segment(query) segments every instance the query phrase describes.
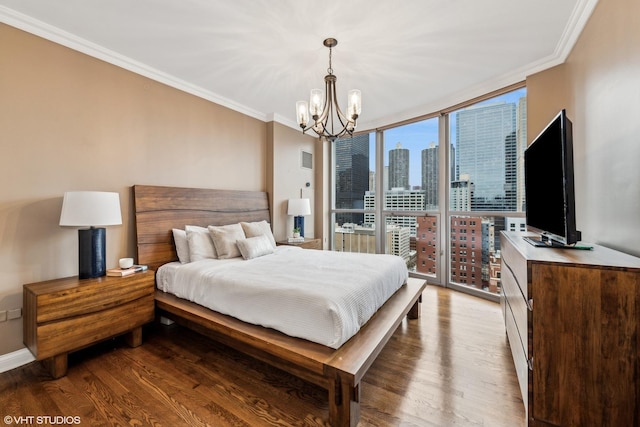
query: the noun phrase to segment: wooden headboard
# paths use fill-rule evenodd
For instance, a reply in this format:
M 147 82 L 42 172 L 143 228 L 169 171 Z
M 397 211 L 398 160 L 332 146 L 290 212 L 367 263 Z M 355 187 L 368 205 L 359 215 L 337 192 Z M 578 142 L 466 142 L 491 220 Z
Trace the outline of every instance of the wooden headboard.
M 244 221 L 249 222 L 265 220 L 270 223 L 269 201 L 267 193 L 258 191 L 241 191 L 135 185 L 133 186 L 137 256 L 137 263 L 147 265 L 154 270 L 162 264 L 177 260 L 172 231 L 173 228 L 184 229 L 184 225 L 197 225 L 205 227 L 209 225 L 225 225 Z

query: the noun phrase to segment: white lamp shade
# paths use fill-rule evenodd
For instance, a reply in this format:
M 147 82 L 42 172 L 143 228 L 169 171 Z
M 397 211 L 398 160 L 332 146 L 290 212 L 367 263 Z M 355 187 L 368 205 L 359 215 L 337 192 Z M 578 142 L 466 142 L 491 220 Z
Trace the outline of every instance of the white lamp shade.
M 119 193 L 113 192 L 83 191 L 74 191 L 70 192 L 65 192 L 63 202 L 59 226 L 101 226 L 118 225 L 122 224 L 121 212 L 119 198 Z
M 298 216 L 311 215 L 310 201 L 309 199 L 302 198 L 298 199 L 288 199 L 288 215 Z

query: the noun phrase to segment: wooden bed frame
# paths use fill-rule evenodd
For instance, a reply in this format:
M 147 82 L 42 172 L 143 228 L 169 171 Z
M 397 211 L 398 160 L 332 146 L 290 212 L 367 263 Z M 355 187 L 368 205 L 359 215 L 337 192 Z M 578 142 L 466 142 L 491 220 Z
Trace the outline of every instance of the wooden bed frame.
M 333 426 L 356 426 L 359 420 L 360 382 L 366 372 L 405 316 L 414 319 L 419 317 L 422 292 L 427 283 L 423 280 L 409 279 L 407 283 L 391 297 L 357 334 L 337 350 L 305 340 L 291 337 L 274 330 L 246 323 L 158 290 L 155 295 L 157 313 L 229 346 L 328 390 L 329 396 L 329 423 Z M 147 265 L 154 270 L 160 265 L 177 259 L 171 230 L 189 225 L 222 225 L 246 221 L 270 221 L 268 195 L 264 192 L 218 190 L 134 185 L 133 189 L 134 197 L 138 263 Z

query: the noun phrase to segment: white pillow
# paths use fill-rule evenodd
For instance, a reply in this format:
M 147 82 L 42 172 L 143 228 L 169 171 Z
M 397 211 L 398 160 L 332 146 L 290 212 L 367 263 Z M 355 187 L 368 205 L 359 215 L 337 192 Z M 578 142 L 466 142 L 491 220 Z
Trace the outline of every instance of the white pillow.
M 242 256 L 236 243 L 238 240 L 246 238 L 244 232 L 240 224 L 229 224 L 231 225 L 219 226 L 210 226 L 208 227 L 218 258 L 223 259 L 233 258 Z
M 207 228 L 203 227 L 187 225 L 185 228 L 189 247 L 189 256 L 191 262 L 211 258 L 215 259 L 217 256 L 215 248 L 209 232 Z
M 189 248 L 186 232 L 185 230 L 177 229 L 172 229 L 175 246 L 178 258 L 181 263 L 190 263 Z
M 244 239 L 240 239 L 236 242 L 242 257 L 247 260 L 270 254 L 274 252 L 274 248 L 266 235 L 259 235 L 261 236 L 252 237 Z
M 276 248 L 276 243 L 269 224 L 267 221 L 264 220 L 259 222 L 242 222 L 240 223 L 247 238 L 260 236 L 263 235 L 267 236 L 268 239 L 274 249 Z

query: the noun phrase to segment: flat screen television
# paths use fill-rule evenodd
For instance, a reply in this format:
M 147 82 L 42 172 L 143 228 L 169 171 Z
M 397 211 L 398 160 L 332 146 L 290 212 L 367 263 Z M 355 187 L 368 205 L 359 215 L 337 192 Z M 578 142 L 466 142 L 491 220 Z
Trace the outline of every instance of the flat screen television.
M 525 175 L 526 222 L 529 229 L 540 234 L 540 239 L 526 239 L 535 246 L 566 247 L 573 245 L 581 240 L 581 233 L 576 228 L 574 176 L 572 125 L 563 108 L 533 141 L 525 151 L 524 161 Z

